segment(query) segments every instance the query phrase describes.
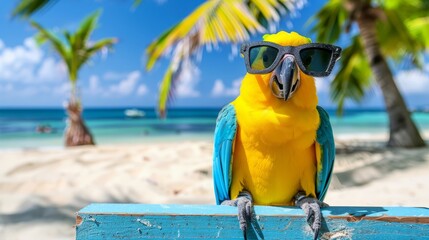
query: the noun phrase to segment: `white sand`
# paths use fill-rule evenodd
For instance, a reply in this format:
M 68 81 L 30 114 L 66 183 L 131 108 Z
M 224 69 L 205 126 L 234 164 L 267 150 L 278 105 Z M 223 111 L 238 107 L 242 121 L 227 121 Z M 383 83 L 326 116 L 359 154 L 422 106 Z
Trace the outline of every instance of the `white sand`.
M 193 142 L 174 142 L 138 145 L 129 145 L 86 147 L 66 149 L 6 151 L 0 152 L 0 239 L 74 239 L 74 215 L 79 209 L 92 202 L 147 203 L 177 203 L 214 204 L 211 170 L 212 141 L 195 141 Z M 383 149 L 381 142 L 343 138 L 339 138 L 338 151 L 334 177 L 326 201 L 331 205 L 385 205 L 429 206 L 429 148 L 414 150 Z

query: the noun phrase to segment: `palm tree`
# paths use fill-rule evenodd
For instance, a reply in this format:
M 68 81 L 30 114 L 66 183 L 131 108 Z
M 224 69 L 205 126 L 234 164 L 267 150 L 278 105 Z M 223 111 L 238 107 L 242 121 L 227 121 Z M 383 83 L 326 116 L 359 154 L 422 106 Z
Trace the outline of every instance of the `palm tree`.
M 172 53 L 171 60 L 160 86 L 158 108 L 161 117 L 165 117 L 167 104 L 169 100 L 174 94 L 174 87 L 179 77 L 184 62 L 193 60 L 193 57 L 205 47 L 210 48 L 221 43 L 237 44 L 241 42 L 249 40 L 252 34 L 267 32 L 268 27 L 273 32 L 282 16 L 289 14 L 302 6 L 302 0 L 208 0 L 201 4 L 191 13 L 180 22 L 168 30 L 152 42 L 146 50 L 147 58 L 146 70 L 151 70 L 160 57 Z
M 316 21 L 313 30 L 317 35 L 317 40 L 321 42 L 335 43 L 343 33 L 351 31 L 352 23 L 356 23 L 358 32 L 351 37 L 350 45 L 344 49 L 339 66 L 339 71 L 332 82 L 331 89 L 333 99 L 338 102 L 341 112 L 345 99 L 349 98 L 358 101 L 364 96 L 365 92 L 372 84 L 372 76 L 383 93 L 384 100 L 390 123 L 389 127 L 390 135 L 387 146 L 398 147 L 421 147 L 425 144 L 408 110 L 404 100 L 395 83 L 389 64 L 411 62 L 420 67 L 423 52 L 428 49 L 429 45 L 428 31 L 429 27 L 429 2 L 424 0 L 412 0 L 408 1 L 396 0 L 329 0 L 314 17 Z
M 82 117 L 82 113 L 81 102 L 77 93 L 76 84 L 78 80 L 78 73 L 80 69 L 93 55 L 101 50 L 114 45 L 118 41 L 114 38 L 107 38 L 93 42 L 89 40 L 90 35 L 95 29 L 100 12 L 97 11 L 83 20 L 77 30 L 73 33 L 66 31 L 63 34 L 65 41 L 60 40 L 60 36 L 43 28 L 40 24 L 33 21 L 30 24 L 38 30 L 38 34 L 35 39 L 41 44 L 48 41 L 55 51 L 64 62 L 67 67 L 71 88 L 71 95 L 68 104 L 66 106 L 69 118 L 69 124 L 65 133 L 65 146 L 90 145 L 94 145 L 94 140 L 89 130 L 86 126 Z

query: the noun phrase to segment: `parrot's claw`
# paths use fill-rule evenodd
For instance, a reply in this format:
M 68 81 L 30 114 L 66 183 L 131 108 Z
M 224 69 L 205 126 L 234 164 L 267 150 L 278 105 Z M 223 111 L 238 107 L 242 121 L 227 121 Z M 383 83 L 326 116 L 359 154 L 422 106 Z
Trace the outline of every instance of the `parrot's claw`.
M 321 207 L 325 207 L 328 206 L 327 204 L 322 202 L 315 198 L 305 196 L 304 194 L 300 193 L 298 193 L 296 197 L 296 201 L 295 202 L 296 206 L 298 206 L 302 209 L 306 215 L 306 219 L 312 230 L 314 234 L 314 240 L 318 239 L 319 232 L 322 224 L 322 220 Z
M 238 217 L 240 229 L 242 230 L 244 239 L 246 240 L 247 238 L 247 233 L 246 235 L 248 225 L 251 221 L 253 213 L 253 206 L 252 197 L 250 193 L 246 191 L 242 191 L 236 199 L 232 200 L 226 200 L 221 203 L 221 205 L 236 206 L 238 209 Z

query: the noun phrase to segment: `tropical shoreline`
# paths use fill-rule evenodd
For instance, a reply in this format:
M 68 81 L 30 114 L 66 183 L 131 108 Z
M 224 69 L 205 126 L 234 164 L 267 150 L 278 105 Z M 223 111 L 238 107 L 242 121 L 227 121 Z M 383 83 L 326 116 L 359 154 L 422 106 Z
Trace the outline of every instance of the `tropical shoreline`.
M 155 109 L 143 109 L 145 113 L 144 117 L 131 119 L 124 116 L 124 108 L 105 109 L 86 109 L 84 113 L 85 121 L 93 136 L 97 145 L 106 145 L 134 143 L 161 142 L 168 140 L 174 141 L 199 140 L 212 140 L 219 108 L 207 108 L 195 109 L 191 108 L 171 109 L 167 119 L 158 119 Z M 40 111 L 27 109 L 0 109 L 0 151 L 13 148 L 37 149 L 47 147 L 62 147 L 64 140 L 64 130 L 66 126 L 64 109 L 44 109 Z M 387 139 L 388 127 L 388 120 L 387 113 L 381 109 L 346 109 L 343 116 L 337 116 L 334 109 L 328 109 L 335 136 L 341 138 L 356 138 L 369 139 L 374 136 L 382 136 Z M 421 132 L 428 137 L 429 129 L 429 113 L 415 113 L 413 117 Z M 52 131 L 47 133 L 36 132 L 39 126 L 49 126 Z

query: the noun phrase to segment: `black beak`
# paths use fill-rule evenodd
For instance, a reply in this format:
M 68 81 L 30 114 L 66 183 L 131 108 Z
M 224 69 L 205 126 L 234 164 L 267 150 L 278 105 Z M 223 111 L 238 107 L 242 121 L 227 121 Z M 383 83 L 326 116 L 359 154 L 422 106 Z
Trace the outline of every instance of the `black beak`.
M 276 97 L 284 100 L 288 100 L 296 89 L 299 81 L 299 77 L 297 63 L 296 65 L 294 56 L 290 55 L 286 55 L 279 65 L 274 70 L 270 80 L 271 89 L 273 93 Z

